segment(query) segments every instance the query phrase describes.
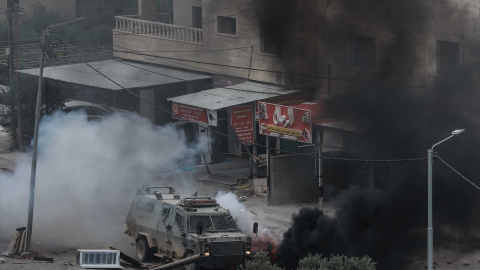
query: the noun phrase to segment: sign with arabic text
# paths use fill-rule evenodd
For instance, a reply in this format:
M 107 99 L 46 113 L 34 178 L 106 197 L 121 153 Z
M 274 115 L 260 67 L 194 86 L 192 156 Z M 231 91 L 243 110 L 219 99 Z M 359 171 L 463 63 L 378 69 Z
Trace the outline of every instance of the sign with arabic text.
M 243 144 L 247 145 L 247 142 L 252 144 L 254 140 L 253 131 L 253 109 L 251 105 L 247 105 L 245 106 L 238 106 L 230 108 L 231 120 L 231 124 L 234 130 L 239 138 Z
M 262 102 L 258 102 L 259 114 L 259 133 L 265 135 L 308 143 L 312 143 L 312 129 L 311 125 L 312 119 L 312 114 L 311 110 L 303 109 L 300 108 Z
M 217 110 L 209 110 L 202 108 L 194 106 L 173 102 L 172 105 L 172 118 L 191 122 L 200 123 L 204 123 L 213 126 L 217 126 Z

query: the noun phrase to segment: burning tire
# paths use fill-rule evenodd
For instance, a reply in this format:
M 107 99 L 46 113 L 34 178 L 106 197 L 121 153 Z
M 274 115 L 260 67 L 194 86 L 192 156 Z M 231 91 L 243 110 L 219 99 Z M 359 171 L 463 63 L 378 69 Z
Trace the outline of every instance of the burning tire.
M 150 260 L 152 257 L 152 253 L 151 249 L 148 244 L 147 240 L 145 238 L 141 238 L 136 241 L 136 256 L 138 260 L 138 261 L 143 262 Z

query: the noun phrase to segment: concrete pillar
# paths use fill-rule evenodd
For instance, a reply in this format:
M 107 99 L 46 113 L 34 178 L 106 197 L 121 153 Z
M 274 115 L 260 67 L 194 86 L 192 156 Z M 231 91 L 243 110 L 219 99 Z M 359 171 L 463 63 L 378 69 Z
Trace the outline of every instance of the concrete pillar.
M 158 22 L 157 0 L 138 0 L 138 12 L 142 20 Z
M 154 89 L 145 89 L 140 91 L 141 100 L 140 103 L 140 115 L 149 119 L 155 124 L 155 107 L 151 104 L 155 104 L 155 93 Z

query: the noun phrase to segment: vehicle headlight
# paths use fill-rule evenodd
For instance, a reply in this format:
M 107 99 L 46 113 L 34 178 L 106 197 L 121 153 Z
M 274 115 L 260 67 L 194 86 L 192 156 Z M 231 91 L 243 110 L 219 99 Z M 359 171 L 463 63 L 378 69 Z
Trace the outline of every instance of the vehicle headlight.
M 252 242 L 246 242 L 245 245 L 245 249 L 246 249 L 245 253 L 246 255 L 250 255 L 251 253 L 251 246 Z
M 204 247 L 204 256 L 206 256 L 206 257 L 210 256 L 210 246 L 209 244 L 205 244 Z

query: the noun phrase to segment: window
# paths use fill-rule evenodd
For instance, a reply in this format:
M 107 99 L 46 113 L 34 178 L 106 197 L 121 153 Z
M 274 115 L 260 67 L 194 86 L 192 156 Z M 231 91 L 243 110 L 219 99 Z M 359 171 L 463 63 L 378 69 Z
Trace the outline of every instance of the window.
M 232 222 L 232 216 L 216 215 L 210 215 L 212 216 L 207 215 L 201 216 L 194 215 L 190 217 L 189 228 L 189 232 L 196 233 L 198 224 L 201 223 L 203 226 L 204 231 L 210 232 L 217 231 L 238 231 L 238 229 L 234 222 Z
M 436 68 L 437 74 L 445 74 L 451 70 L 459 66 L 460 62 L 460 44 L 455 42 L 441 41 L 437 40 L 436 45 Z
M 194 6 L 192 8 L 192 27 L 201 29 L 203 24 L 202 21 L 202 7 L 198 7 Z
M 175 218 L 175 222 L 176 226 L 180 229 L 179 230 L 183 231 L 184 229 L 184 219 L 183 215 L 182 215 L 178 212 L 176 212 Z
M 237 33 L 237 23 L 236 18 L 226 17 L 221 16 L 217 16 L 217 33 L 232 35 L 236 35 Z
M 166 223 L 168 219 L 170 213 L 171 207 L 172 206 L 164 205 L 162 209 L 162 223 Z
M 136 205 L 137 209 L 145 210 L 150 212 L 153 211 L 155 204 L 153 203 L 151 203 L 139 200 L 139 201 L 136 202 Z
M 159 22 L 167 24 L 173 24 L 173 0 L 157 0 L 157 4 L 158 20 Z
M 353 46 L 352 50 L 353 64 L 352 62 L 354 68 L 357 68 L 371 70 L 376 70 L 376 40 L 374 37 L 360 36 L 358 35 L 353 37 Z
M 260 48 L 260 52 L 280 56 L 282 52 L 282 28 L 280 24 L 264 23 L 261 28 Z

